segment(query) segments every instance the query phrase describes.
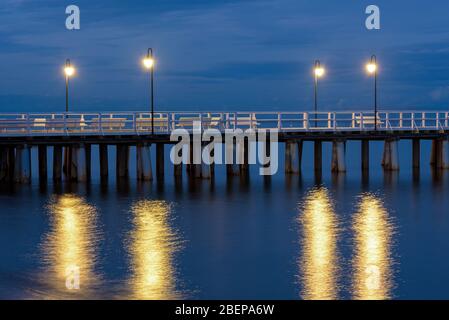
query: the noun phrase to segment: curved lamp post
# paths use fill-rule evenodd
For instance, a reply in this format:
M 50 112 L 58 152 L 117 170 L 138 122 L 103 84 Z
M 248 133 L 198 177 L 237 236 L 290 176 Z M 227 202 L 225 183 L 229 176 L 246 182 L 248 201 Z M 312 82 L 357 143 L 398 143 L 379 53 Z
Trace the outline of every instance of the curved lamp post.
M 314 101 L 315 121 L 315 128 L 317 125 L 317 120 L 318 102 L 318 79 L 324 76 L 325 72 L 325 70 L 323 66 L 322 68 L 320 61 L 316 59 L 314 66 Z
M 374 126 L 375 132 L 377 129 L 377 118 L 378 108 L 377 87 L 377 80 L 378 70 L 377 59 L 376 55 L 372 55 L 370 61 L 366 66 L 366 69 L 369 74 L 374 75 Z
M 153 84 L 154 80 L 154 67 L 155 61 L 153 57 L 153 50 L 152 48 L 148 48 L 147 55 L 143 60 L 143 65 L 146 69 L 150 71 L 150 96 L 151 118 L 151 133 L 154 134 L 154 88 Z
M 73 76 L 74 75 L 76 70 L 75 69 L 71 64 L 71 63 L 70 59 L 67 59 L 66 62 L 64 69 L 66 84 L 66 112 L 70 111 L 69 110 L 69 78 Z

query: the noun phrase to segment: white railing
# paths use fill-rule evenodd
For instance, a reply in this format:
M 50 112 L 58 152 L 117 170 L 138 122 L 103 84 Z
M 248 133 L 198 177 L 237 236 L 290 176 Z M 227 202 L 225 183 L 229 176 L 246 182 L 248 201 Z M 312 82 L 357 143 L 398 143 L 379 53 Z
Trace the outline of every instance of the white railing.
M 282 132 L 335 132 L 352 131 L 361 132 L 374 130 L 376 123 L 378 131 L 444 131 L 449 130 L 449 112 L 439 111 L 391 111 L 379 112 L 376 120 L 373 112 L 228 112 L 156 112 L 153 121 L 155 134 L 167 134 L 176 129 L 185 129 L 191 132 L 194 122 L 200 121 L 203 129 L 212 128 L 222 131 L 226 129 L 277 129 Z M 0 136 L 30 136 L 53 135 L 78 135 L 151 134 L 152 125 L 151 112 L 114 112 L 88 113 L 32 113 L 0 114 Z

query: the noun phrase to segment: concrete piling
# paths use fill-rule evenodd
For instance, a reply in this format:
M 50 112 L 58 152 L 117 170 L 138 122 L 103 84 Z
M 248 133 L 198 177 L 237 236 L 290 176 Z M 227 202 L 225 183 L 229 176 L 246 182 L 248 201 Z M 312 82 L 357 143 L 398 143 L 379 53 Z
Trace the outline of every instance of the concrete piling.
M 396 139 L 392 139 L 390 140 L 386 140 L 384 146 L 383 158 L 382 163 L 384 170 L 389 171 L 398 171 L 399 169 L 399 160 L 398 141 L 400 141 Z
M 369 144 L 370 144 L 369 140 L 362 140 L 361 143 L 361 165 L 362 171 L 367 171 L 369 170 L 370 162 L 370 148 Z
M 63 164 L 63 172 L 66 179 L 67 180 L 71 180 L 72 159 L 72 147 L 70 146 L 66 146 L 64 147 Z
M 301 171 L 302 153 L 303 143 L 300 139 L 300 141 L 286 141 L 285 146 L 285 174 L 299 174 Z
M 3 182 L 9 182 L 13 181 L 14 177 L 15 155 L 15 148 L 12 146 L 2 146 L 0 149 L 0 181 Z
M 314 168 L 316 173 L 321 173 L 322 171 L 322 141 L 320 140 L 316 140 L 314 143 Z
M 157 143 L 156 146 L 156 175 L 158 180 L 161 181 L 164 179 L 164 146 L 166 146 L 162 143 Z
M 239 166 L 237 163 L 237 155 L 236 144 L 227 144 L 225 145 L 226 149 L 226 158 L 228 162 L 227 162 L 226 166 L 227 176 L 230 177 L 235 176 L 239 176 L 241 172 L 240 171 Z
M 14 181 L 17 183 L 27 184 L 31 182 L 31 147 L 27 145 L 20 145 L 16 147 L 16 152 L 14 174 Z
M 47 174 L 47 146 L 45 145 L 39 145 L 38 148 L 38 157 L 39 175 L 39 179 L 41 183 L 46 182 L 48 177 Z
M 335 140 L 337 141 L 333 141 L 332 148 L 332 163 L 331 168 L 332 172 L 337 173 L 347 172 L 346 171 L 346 161 L 345 157 L 346 151 L 346 142 L 342 140 Z
M 418 139 L 413 139 L 412 142 L 412 165 L 413 169 L 419 169 L 420 167 L 420 140 Z
M 210 144 L 202 145 L 202 149 L 201 154 L 205 154 L 207 158 L 208 164 L 204 161 L 202 161 L 201 166 L 201 178 L 204 179 L 212 179 L 214 176 L 214 171 L 215 173 L 214 166 L 214 150 L 210 149 L 213 148 Z
M 108 178 L 108 145 L 106 144 L 100 144 L 99 147 L 99 151 L 100 171 L 100 178 L 102 181 L 106 181 Z
M 137 176 L 137 180 L 146 181 L 151 181 L 153 178 L 151 164 L 151 160 L 150 145 L 146 144 L 139 144 L 136 148 L 136 162 Z
M 431 166 L 435 168 L 436 169 L 449 169 L 449 141 L 446 137 L 445 139 L 436 139 L 432 141 L 431 158 Z
M 118 180 L 121 180 L 129 178 L 129 146 L 120 144 L 116 146 L 116 175 Z
M 56 144 L 53 148 L 53 181 L 58 182 L 60 182 L 62 178 L 62 165 L 63 167 L 62 160 L 63 162 L 62 153 L 62 146 Z
M 90 176 L 89 172 L 90 164 L 89 166 L 90 158 L 90 146 L 85 144 L 81 144 L 78 146 L 73 147 L 72 152 L 72 181 L 84 182 L 88 181 Z

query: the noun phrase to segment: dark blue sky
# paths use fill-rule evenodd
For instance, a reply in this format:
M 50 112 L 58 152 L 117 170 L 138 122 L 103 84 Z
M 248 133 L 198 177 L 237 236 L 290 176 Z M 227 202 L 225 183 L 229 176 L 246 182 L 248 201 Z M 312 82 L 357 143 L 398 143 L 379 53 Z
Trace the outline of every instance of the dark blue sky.
M 327 1 L 279 0 L 275 1 L 161 0 L 0 0 L 0 111 L 29 110 L 44 111 L 64 109 L 64 82 L 61 68 L 68 56 L 78 68 L 78 75 L 72 82 L 73 110 L 142 110 L 147 108 L 148 80 L 139 63 L 148 46 L 154 47 L 157 58 L 156 83 L 158 110 L 197 110 L 201 109 L 230 110 L 310 110 L 313 103 L 312 63 L 318 57 L 327 68 L 327 76 L 320 82 L 320 108 L 325 109 L 368 109 L 372 103 L 372 79 L 365 74 L 363 66 L 372 53 L 378 54 L 380 62 L 380 98 L 382 108 L 394 109 L 405 108 L 443 108 L 449 106 L 449 2 L 445 0 L 419 1 Z M 365 7 L 374 3 L 381 8 L 381 31 L 368 31 L 365 27 Z M 77 4 L 81 10 L 81 31 L 65 30 L 65 6 Z

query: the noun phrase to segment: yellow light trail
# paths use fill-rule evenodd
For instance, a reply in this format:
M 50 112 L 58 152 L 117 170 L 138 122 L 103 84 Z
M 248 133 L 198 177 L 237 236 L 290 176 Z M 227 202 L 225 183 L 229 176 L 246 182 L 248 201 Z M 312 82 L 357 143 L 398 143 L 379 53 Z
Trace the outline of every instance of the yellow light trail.
M 155 300 L 164 299 L 181 299 L 180 293 L 176 291 L 176 273 L 174 265 L 174 254 L 180 247 L 180 240 L 170 226 L 170 219 L 171 207 L 165 201 L 154 201 L 144 200 L 136 203 L 132 206 L 133 221 L 133 229 L 130 236 L 129 243 L 129 252 L 131 256 L 131 266 L 132 276 L 130 279 L 130 285 L 133 299 Z
M 338 220 L 330 198 L 328 192 L 325 188 L 318 188 L 313 190 L 307 195 L 305 200 L 302 214 L 299 219 L 302 226 L 303 235 L 301 243 L 303 252 L 300 260 L 302 288 L 301 297 L 306 300 L 328 300 L 337 299 L 338 295 L 338 274 L 339 270 L 337 249 L 338 229 Z
M 383 204 L 377 197 L 371 194 L 365 194 L 361 198 L 357 213 L 354 218 L 353 229 L 355 236 L 355 254 L 353 262 L 354 275 L 353 276 L 353 298 L 361 300 L 382 300 L 391 298 L 391 292 L 393 285 L 392 264 L 393 264 L 391 251 L 394 228 Z

